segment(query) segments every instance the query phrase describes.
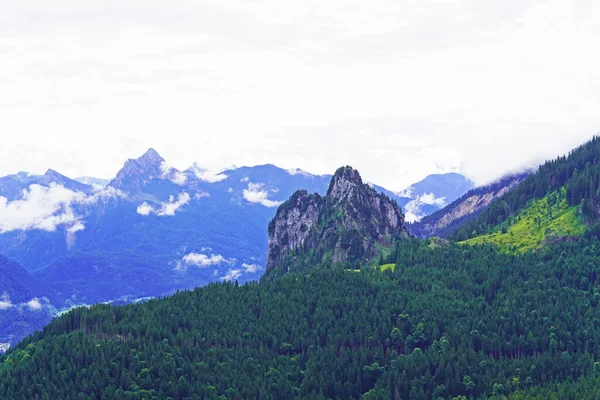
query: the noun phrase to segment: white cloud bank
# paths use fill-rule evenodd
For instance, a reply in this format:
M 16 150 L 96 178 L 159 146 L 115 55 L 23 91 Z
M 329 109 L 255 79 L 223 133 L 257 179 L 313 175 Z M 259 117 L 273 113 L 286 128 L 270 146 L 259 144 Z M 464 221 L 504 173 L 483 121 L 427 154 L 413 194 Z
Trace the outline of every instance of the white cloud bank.
M 0 195 L 0 234 L 18 230 L 31 230 L 35 229 L 52 232 L 61 226 L 65 226 L 69 233 L 75 233 L 85 228 L 82 216 L 77 214 L 73 208 L 77 205 L 88 205 L 107 200 L 125 196 L 119 190 L 112 188 L 97 190 L 92 195 L 87 195 L 81 192 L 70 190 L 60 185 L 52 184 L 48 187 L 35 184 L 24 190 L 21 199 L 10 201 Z
M 175 270 L 185 270 L 189 266 L 195 266 L 199 268 L 205 268 L 216 265 L 224 264 L 231 264 L 235 261 L 227 259 L 221 255 L 217 254 L 206 255 L 201 253 L 192 252 L 183 256 L 181 260 L 177 262 Z M 202 251 L 209 250 L 209 248 L 203 248 Z
M 226 274 L 222 277 L 220 279 L 224 281 L 229 281 L 238 279 L 242 274 L 242 271 L 239 269 L 229 269 Z
M 188 177 L 185 173 L 181 172 L 174 168 L 169 164 L 165 160 L 161 165 L 161 169 L 162 173 L 161 178 L 163 179 L 167 179 L 176 184 L 180 186 L 184 185 L 187 181 Z
M 411 201 L 406 204 L 404 208 L 406 222 L 414 222 L 418 221 L 424 217 L 425 215 L 422 210 L 423 206 L 428 205 L 435 206 L 439 208 L 443 208 L 446 204 L 445 197 L 438 198 L 437 199 L 433 193 L 426 193 Z M 410 193 L 412 194 L 412 190 Z
M 194 265 L 200 267 L 207 267 L 213 265 L 217 265 L 226 262 L 226 263 L 230 262 L 221 255 L 214 255 L 208 256 L 204 254 L 196 253 L 192 252 L 184 256 L 182 259 L 186 264 L 190 265 Z
M 6 310 L 11 308 L 14 306 L 9 297 L 7 293 L 5 292 L 0 299 L 0 310 Z
M 40 311 L 43 307 L 43 306 L 39 298 L 33 298 L 28 302 L 24 305 L 32 311 Z
M 268 199 L 270 193 L 277 192 L 273 190 L 264 190 L 264 184 L 258 183 L 249 182 L 247 189 L 243 189 L 243 195 L 244 199 L 251 203 L 255 203 L 260 204 L 266 207 L 277 207 L 283 203 L 280 201 L 276 201 Z
M 194 163 L 189 170 L 200 180 L 209 183 L 214 183 L 222 181 L 228 178 L 228 175 L 224 174 L 223 171 L 215 170 L 210 170 L 199 167 L 197 163 Z
M 164 156 L 187 165 L 198 159 L 208 168 L 220 169 L 231 163 L 252 165 L 270 162 L 286 168 L 301 167 L 314 173 L 332 173 L 338 166 L 350 164 L 360 171 L 364 179 L 398 191 L 432 173 L 459 170 L 483 184 L 521 166 L 528 166 L 571 149 L 599 132 L 600 57 L 594 49 L 600 42 L 600 2 L 591 0 L 505 1 L 452 1 L 430 0 L 398 2 L 393 0 L 264 1 L 103 1 L 3 1 L 0 22 L 2 30 L 0 77 L 0 129 L 4 132 L 0 154 L 0 176 L 16 170 L 43 171 L 51 164 L 69 175 L 113 176 L 124 160 L 153 146 L 164 148 Z
M 262 267 L 256 264 L 250 264 L 244 263 L 243 262 L 242 267 L 246 273 L 255 273 L 260 270 L 262 269 Z
M 17 304 L 12 303 L 8 294 L 5 292 L 0 299 L 0 311 L 8 310 L 14 308 L 18 310 L 28 309 L 31 311 L 41 311 L 45 304 L 49 304 L 49 300 L 45 297 L 41 298 L 41 299 L 36 297 L 26 302 Z
M 177 210 L 189 203 L 190 199 L 191 199 L 189 193 L 183 192 L 176 198 L 171 195 L 168 202 L 161 202 L 160 208 L 156 208 L 146 202 L 142 203 L 137 209 L 137 213 L 143 216 L 149 216 L 150 214 L 154 214 L 158 216 L 174 216 Z
M 0 197 L 0 233 L 5 233 L 17 230 L 24 230 L 37 229 L 51 232 L 56 230 L 61 225 L 74 227 L 82 225 L 80 218 L 73 210 L 72 205 L 85 203 L 89 200 L 84 193 L 68 190 L 62 186 L 52 185 L 48 187 L 37 185 L 31 185 L 28 191 L 24 189 L 22 199 L 9 202 L 5 197 Z

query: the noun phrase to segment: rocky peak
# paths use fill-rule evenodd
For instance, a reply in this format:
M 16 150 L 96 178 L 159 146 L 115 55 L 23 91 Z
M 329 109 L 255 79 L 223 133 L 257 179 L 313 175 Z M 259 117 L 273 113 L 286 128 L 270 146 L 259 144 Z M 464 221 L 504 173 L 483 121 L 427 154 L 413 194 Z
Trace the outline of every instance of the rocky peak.
M 326 196 L 333 200 L 340 201 L 350 199 L 356 195 L 361 189 L 364 189 L 364 185 L 361 177 L 358 171 L 349 166 L 345 166 L 338 169 L 333 176 Z
M 136 159 L 130 159 L 126 161 L 123 167 L 117 174 L 115 178 L 109 185 L 110 186 L 128 193 L 133 193 L 139 191 L 142 187 L 153 179 L 161 177 L 163 173 L 161 166 L 166 161 L 152 147 L 140 157 Z
M 404 222 L 404 216 L 397 203 L 363 183 L 359 173 L 351 167 L 344 167 L 337 170 L 331 181 L 327 195 L 323 197 L 317 194 L 309 194 L 305 191 L 298 191 L 286 202 L 280 206 L 275 217 L 269 225 L 269 251 L 267 265 L 267 270 L 279 273 L 308 266 L 337 264 L 354 267 L 365 263 L 377 256 L 381 246 L 390 245 L 396 239 L 409 237 Z
M 31 183 L 36 183 L 43 186 L 49 186 L 52 184 L 60 185 L 68 189 L 76 191 L 80 191 L 86 193 L 91 191 L 91 187 L 71 179 L 66 176 L 61 174 L 53 169 L 48 169 L 43 176 L 39 177 Z
M 161 164 L 165 161 L 154 148 L 149 148 L 143 155 L 136 160 L 140 163 L 144 163 L 152 165 L 156 165 L 160 167 Z

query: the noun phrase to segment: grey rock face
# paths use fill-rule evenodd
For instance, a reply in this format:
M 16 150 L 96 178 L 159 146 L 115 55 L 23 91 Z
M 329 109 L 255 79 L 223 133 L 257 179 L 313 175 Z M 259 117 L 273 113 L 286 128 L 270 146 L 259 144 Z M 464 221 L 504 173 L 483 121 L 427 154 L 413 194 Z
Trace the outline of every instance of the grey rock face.
M 409 237 L 404 222 L 404 215 L 397 203 L 363 183 L 359 173 L 350 167 L 343 167 L 338 170 L 333 177 L 326 196 L 310 195 L 304 191 L 297 192 L 285 203 L 279 209 L 269 228 L 269 248 L 267 270 L 278 269 L 284 272 L 298 267 L 299 258 L 311 265 L 325 263 L 348 263 L 365 262 L 377 255 L 381 245 L 389 245 L 393 239 Z
M 291 250 L 297 249 L 303 246 L 308 238 L 313 227 L 317 224 L 319 217 L 322 204 L 322 198 L 317 195 L 310 195 L 305 191 L 299 191 L 283 206 L 279 210 L 274 220 L 270 223 L 269 230 L 269 256 L 267 264 L 267 268 L 272 267 L 279 263 L 286 254 Z
M 110 182 L 108 186 L 121 190 L 127 193 L 133 193 L 139 190 L 154 178 L 159 178 L 162 174 L 161 166 L 165 160 L 152 148 L 138 159 L 129 159 L 118 173 L 114 180 Z

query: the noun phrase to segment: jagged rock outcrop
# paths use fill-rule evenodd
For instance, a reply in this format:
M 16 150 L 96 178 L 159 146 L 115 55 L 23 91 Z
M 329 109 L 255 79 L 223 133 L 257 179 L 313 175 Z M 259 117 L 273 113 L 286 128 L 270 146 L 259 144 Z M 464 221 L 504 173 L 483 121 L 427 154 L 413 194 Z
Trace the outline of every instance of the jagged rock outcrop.
M 108 186 L 122 191 L 126 193 L 135 193 L 140 190 L 145 185 L 155 178 L 160 178 L 164 173 L 162 166 L 165 160 L 154 149 L 150 148 L 147 152 L 137 159 L 131 159 L 127 160 L 123 168 L 118 173 L 116 177 L 110 182 Z
M 473 219 L 496 199 L 501 197 L 521 183 L 529 174 L 529 172 L 505 177 L 489 185 L 471 190 L 463 196 L 446 207 L 424 218 L 419 222 L 409 225 L 409 229 L 412 234 L 420 238 L 426 238 L 436 236 L 444 237 L 464 223 Z
M 404 215 L 397 203 L 364 183 L 358 172 L 350 167 L 339 168 L 332 179 L 326 196 L 298 191 L 288 201 L 281 205 L 269 226 L 269 248 L 267 266 L 267 271 L 283 272 L 312 265 L 331 264 L 336 263 L 355 266 L 368 261 L 378 254 L 381 246 L 389 245 L 395 239 L 409 237 L 404 222 Z

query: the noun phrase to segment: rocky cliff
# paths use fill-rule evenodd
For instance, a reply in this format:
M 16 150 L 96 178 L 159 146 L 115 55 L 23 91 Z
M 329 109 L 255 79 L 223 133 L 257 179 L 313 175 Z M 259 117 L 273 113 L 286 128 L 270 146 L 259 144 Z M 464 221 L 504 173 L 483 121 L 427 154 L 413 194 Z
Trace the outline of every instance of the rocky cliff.
M 409 237 L 404 222 L 404 215 L 396 202 L 375 190 L 363 182 L 358 172 L 350 167 L 344 167 L 337 170 L 332 179 L 326 196 L 298 191 L 286 202 L 280 206 L 275 217 L 269 225 L 269 243 L 267 271 L 280 273 L 309 266 L 336 264 L 355 267 L 377 256 L 382 246 L 390 245 L 394 239 Z

